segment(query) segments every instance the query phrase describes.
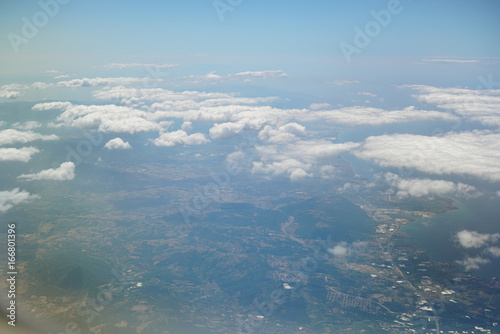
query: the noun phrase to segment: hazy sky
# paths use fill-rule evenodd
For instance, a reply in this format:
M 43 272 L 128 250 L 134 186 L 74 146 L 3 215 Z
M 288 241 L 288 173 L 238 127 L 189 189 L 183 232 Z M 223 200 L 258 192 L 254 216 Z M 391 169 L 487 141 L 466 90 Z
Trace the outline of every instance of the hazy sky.
M 333 73 L 357 74 L 365 72 L 368 77 L 375 69 L 373 63 L 386 70 L 400 66 L 405 69 L 409 63 L 407 59 L 418 59 L 431 57 L 476 58 L 496 57 L 500 52 L 499 33 L 500 29 L 500 2 L 493 0 L 465 1 L 460 0 L 378 1 L 298 1 L 226 0 L 215 2 L 208 0 L 170 1 L 69 1 L 54 8 L 52 0 L 40 1 L 2 1 L 0 5 L 0 74 L 8 78 L 14 73 L 21 75 L 53 68 L 77 70 L 113 62 L 165 62 L 197 65 L 201 72 L 212 70 L 239 70 L 242 63 L 250 69 L 283 67 L 287 72 L 316 74 Z M 394 12 L 367 43 L 358 53 L 352 55 L 352 62 L 348 64 L 339 46 L 342 42 L 355 46 L 355 26 L 363 31 L 374 18 L 371 12 L 379 13 L 389 7 L 394 8 Z M 38 32 L 23 35 L 24 17 L 31 23 L 39 23 Z M 25 39 L 13 48 L 12 33 Z M 53 16 L 40 13 L 45 2 Z M 422 71 L 417 66 L 416 75 Z

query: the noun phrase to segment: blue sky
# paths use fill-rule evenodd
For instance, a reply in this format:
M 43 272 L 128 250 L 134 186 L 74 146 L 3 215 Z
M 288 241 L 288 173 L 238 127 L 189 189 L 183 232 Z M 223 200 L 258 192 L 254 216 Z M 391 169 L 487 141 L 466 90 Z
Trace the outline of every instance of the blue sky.
M 13 72 L 21 73 L 55 67 L 82 68 L 115 61 L 163 61 L 177 63 L 202 64 L 216 68 L 239 68 L 243 64 L 254 69 L 284 65 L 289 71 L 323 73 L 348 69 L 355 72 L 363 68 L 364 61 L 368 61 L 368 65 L 376 63 L 383 67 L 386 60 L 420 57 L 456 57 L 461 58 L 494 57 L 500 54 L 499 32 L 500 28 L 500 3 L 496 1 L 414 1 L 400 0 L 401 13 L 392 16 L 390 21 L 359 55 L 354 55 L 352 67 L 347 65 L 338 45 L 342 42 L 353 44 L 354 27 L 364 28 L 373 18 L 369 12 L 387 9 L 389 1 L 281 1 L 245 0 L 224 13 L 224 20 L 220 20 L 211 0 L 173 1 L 72 1 L 63 5 L 27 44 L 21 44 L 17 55 L 12 48 L 6 35 L 10 32 L 22 35 L 23 17 L 30 19 L 42 9 L 37 1 L 1 2 L 0 7 L 0 73 Z

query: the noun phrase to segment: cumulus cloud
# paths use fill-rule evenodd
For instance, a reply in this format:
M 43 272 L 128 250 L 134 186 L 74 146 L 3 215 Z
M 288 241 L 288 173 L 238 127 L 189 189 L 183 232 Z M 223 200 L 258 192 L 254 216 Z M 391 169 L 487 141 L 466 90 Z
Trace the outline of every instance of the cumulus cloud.
M 13 207 L 13 206 L 18 205 L 24 202 L 27 202 L 31 200 L 39 198 L 39 195 L 33 195 L 26 191 L 16 188 L 9 191 L 0 191 L 0 212 L 4 213 Z
M 500 181 L 500 134 L 484 131 L 474 131 L 457 133 L 451 132 L 439 137 L 435 137 L 407 134 L 397 134 L 368 137 L 360 148 L 352 153 L 362 159 L 371 160 L 383 167 L 400 167 L 413 168 L 423 172 L 440 175 L 445 174 L 455 174 L 472 176 L 491 181 Z
M 53 140 L 57 140 L 60 138 L 55 135 L 44 135 L 30 131 L 21 131 L 13 129 L 0 130 L 0 145 L 7 145 L 17 143 L 25 143 L 38 140 L 44 140 L 42 141 Z
M 57 75 L 52 78 L 56 79 L 64 79 L 69 78 L 69 75 Z
M 130 149 L 132 148 L 130 144 L 128 142 L 124 142 L 121 138 L 117 137 L 108 141 L 104 146 L 106 148 L 110 150 L 115 150 Z
M 306 121 L 327 121 L 335 124 L 352 125 L 370 125 L 377 126 L 381 125 L 419 121 L 457 121 L 458 117 L 445 112 L 422 110 L 417 110 L 412 106 L 399 110 L 386 110 L 378 108 L 357 106 L 334 109 L 320 109 L 318 105 L 314 105 L 314 111 L 303 115 L 301 120 Z
M 305 127 L 297 123 L 292 122 L 278 128 L 277 130 L 272 128 L 271 126 L 267 125 L 260 131 L 258 137 L 262 140 L 266 140 L 271 143 L 290 142 L 295 140 L 301 137 L 305 136 Z
M 192 122 L 188 122 L 190 121 L 186 122 L 183 122 L 182 127 L 181 125 L 182 130 L 187 131 L 193 130 L 192 129 Z
M 0 87 L 0 98 L 3 98 L 14 99 L 18 97 L 23 94 L 25 90 L 29 89 L 29 86 L 21 84 L 8 84 Z
M 338 244 L 328 250 L 328 252 L 335 256 L 336 257 L 343 257 L 351 255 L 355 255 L 363 253 L 365 253 L 367 249 L 369 243 L 366 241 L 360 241 L 358 240 L 350 244 L 344 241 L 339 242 Z
M 283 144 L 274 144 L 257 146 L 256 151 L 260 161 L 254 161 L 252 172 L 287 176 L 294 180 L 298 180 L 307 176 L 312 176 L 320 172 L 321 167 L 328 164 L 329 160 L 337 157 L 341 153 L 357 148 L 359 144 L 350 142 L 346 143 L 333 143 L 327 140 L 320 139 L 318 140 L 297 140 L 299 141 Z
M 414 97 L 423 102 L 434 105 L 440 108 L 451 111 L 470 121 L 476 121 L 486 125 L 500 127 L 500 89 L 482 89 L 446 88 L 441 88 L 423 85 L 406 85 L 402 87 L 410 88 L 419 92 Z
M 266 80 L 270 79 L 283 78 L 289 76 L 281 70 L 267 70 L 263 71 L 250 71 L 240 72 L 235 74 L 219 75 L 214 71 L 204 75 L 192 75 L 181 78 L 186 82 L 194 84 L 215 84 L 225 82 L 229 82 L 242 79 L 246 82 L 250 82 L 254 79 Z
M 306 170 L 310 170 L 312 168 L 312 164 L 299 161 L 295 159 L 290 158 L 277 161 L 272 161 L 264 163 L 263 161 L 254 162 L 252 172 L 255 173 L 260 173 L 276 175 L 285 175 L 289 177 L 292 181 L 296 181 L 305 177 L 313 175 L 307 173 Z
M 346 242 L 341 242 L 332 248 L 328 250 L 329 252 L 335 256 L 347 256 L 349 252 L 349 250 Z
M 48 102 L 35 104 L 32 108 L 32 110 L 40 111 L 55 110 L 65 110 L 73 106 L 73 104 L 69 102 L 63 102 L 60 101 L 56 102 Z
M 28 162 L 31 158 L 31 156 L 41 151 L 34 147 L 12 148 L 4 148 L 0 147 L 0 161 L 15 161 Z
M 252 78 L 266 79 L 283 77 L 287 77 L 288 75 L 282 71 L 280 70 L 268 70 L 264 71 L 249 71 L 237 73 L 234 75 L 237 77 L 245 77 L 249 79 Z
M 169 132 L 163 133 L 156 139 L 152 142 L 157 146 L 167 146 L 188 145 L 199 145 L 204 144 L 209 142 L 205 135 L 201 133 L 197 133 L 189 135 L 183 130 L 178 130 L 174 132 Z
M 312 103 L 309 107 L 310 110 L 323 110 L 333 108 L 331 107 L 333 106 L 328 103 Z
M 216 139 L 224 139 L 233 137 L 238 134 L 242 132 L 245 127 L 245 124 L 241 123 L 237 123 L 228 122 L 220 124 L 215 124 L 209 131 L 210 137 Z
M 492 246 L 494 247 L 490 247 L 486 249 L 486 252 L 491 255 L 495 257 L 500 257 L 500 247 Z
M 478 190 L 473 186 L 462 183 L 458 183 L 442 180 L 420 179 L 404 179 L 393 173 L 387 173 L 385 176 L 387 182 L 398 190 L 397 195 L 406 197 L 407 196 L 421 197 L 424 196 L 452 194 L 468 197 L 479 196 Z
M 480 248 L 490 243 L 497 242 L 500 238 L 500 233 L 488 234 L 484 234 L 473 231 L 463 230 L 456 233 L 455 238 L 460 245 L 465 248 Z
M 463 266 L 466 271 L 475 270 L 479 269 L 481 265 L 487 264 L 491 261 L 489 259 L 483 258 L 479 256 L 475 257 L 467 257 L 462 260 L 457 260 L 456 263 Z
M 138 88 L 118 86 L 116 87 L 104 87 L 94 92 L 93 96 L 98 99 L 121 99 L 121 104 L 136 104 L 140 101 L 149 102 L 157 102 L 151 106 L 151 110 L 183 110 L 198 109 L 202 107 L 210 107 L 226 105 L 254 104 L 264 102 L 269 102 L 279 99 L 276 97 L 261 97 L 251 98 L 239 97 L 234 93 L 203 92 L 195 91 L 188 91 L 178 92 L 162 88 Z
M 54 87 L 55 85 L 51 83 L 37 82 L 35 82 L 30 85 L 32 89 L 33 88 L 39 90 L 46 89 L 50 87 Z
M 220 82 L 225 78 L 217 74 L 215 74 L 215 71 L 213 71 L 209 73 L 204 75 L 192 75 L 185 77 L 183 77 L 184 81 L 187 81 L 192 84 L 216 84 Z
M 17 177 L 28 181 L 39 180 L 53 180 L 60 181 L 73 180 L 75 176 L 75 164 L 72 162 L 63 162 L 59 168 L 53 169 L 42 170 L 41 172 L 33 174 L 24 174 Z
M 63 109 L 65 111 L 59 115 L 56 120 L 62 124 L 79 128 L 88 129 L 95 129 L 107 133 L 128 133 L 132 134 L 141 132 L 156 131 L 162 129 L 154 115 L 145 111 L 125 106 L 109 105 L 74 105 L 70 103 L 53 102 L 53 103 L 36 104 L 33 108 L 35 110 Z
M 30 130 L 41 127 L 42 125 L 42 124 L 36 121 L 27 121 L 23 123 L 17 122 L 11 125 L 13 127 L 20 130 Z
M 217 123 L 212 130 L 212 137 L 217 138 L 228 136 L 230 131 L 237 133 L 244 128 L 257 130 L 266 124 L 278 123 L 291 117 L 291 112 L 266 106 L 247 106 L 254 104 L 275 100 L 275 97 L 255 98 L 244 98 L 224 93 L 209 93 L 193 91 L 175 92 L 162 89 L 137 89 L 121 87 L 114 87 L 101 90 L 95 94 L 98 98 L 115 99 L 122 99 L 122 103 L 129 106 L 109 105 L 77 105 L 59 102 L 37 104 L 32 109 L 37 110 L 63 109 L 63 113 L 58 116 L 57 121 L 68 126 L 95 129 L 106 132 L 130 133 L 152 131 L 159 131 L 164 127 L 160 124 L 163 120 L 176 118 L 181 119 L 185 122 L 192 122 Z M 145 102 L 152 103 L 149 107 Z
M 163 79 L 144 78 L 130 77 L 125 77 L 107 78 L 97 77 L 95 78 L 87 78 L 75 79 L 63 81 L 59 81 L 56 85 L 58 87 L 69 87 L 73 88 L 82 87 L 107 86 L 125 86 L 139 84 L 150 84 L 152 80 L 159 83 L 163 81 Z

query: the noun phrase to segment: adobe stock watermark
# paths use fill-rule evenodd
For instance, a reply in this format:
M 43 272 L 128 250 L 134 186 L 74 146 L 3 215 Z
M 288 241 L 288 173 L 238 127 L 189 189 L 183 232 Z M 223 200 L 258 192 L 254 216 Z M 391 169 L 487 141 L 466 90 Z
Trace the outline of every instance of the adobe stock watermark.
M 95 135 L 83 129 L 82 134 L 88 139 L 83 139 L 78 142 L 75 148 L 71 147 L 70 145 L 66 145 L 65 149 L 67 153 L 65 160 L 66 162 L 73 161 L 76 167 L 82 163 L 84 158 L 88 157 L 93 151 L 95 147 L 97 147 L 102 144 L 103 140 L 103 135 L 98 132 Z M 62 164 L 55 161 L 51 165 L 53 168 L 57 168 Z
M 232 12 L 236 7 L 240 6 L 243 1 L 244 0 L 214 0 L 212 4 L 220 20 L 222 21 L 226 20 L 224 16 L 227 11 Z
M 7 37 L 15 54 L 19 53 L 19 47 L 23 44 L 27 44 L 32 39 L 38 35 L 40 29 L 47 25 L 51 18 L 53 18 L 59 13 L 60 5 L 68 4 L 71 0 L 40 0 L 38 4 L 41 10 L 34 13 L 29 20 L 25 15 L 21 19 L 23 24 L 21 28 L 20 34 L 13 32 L 8 32 Z
M 369 14 L 375 19 L 366 23 L 363 30 L 357 26 L 354 27 L 355 36 L 354 35 L 352 44 L 341 42 L 339 46 L 348 64 L 351 63 L 353 54 L 360 54 L 362 50 L 369 46 L 372 40 L 380 34 L 383 28 L 387 27 L 392 21 L 393 16 L 399 14 L 404 10 L 399 0 L 389 0 L 387 4 L 387 9 L 383 9 L 377 12 L 373 10 Z
M 148 75 L 146 76 L 144 81 L 142 83 L 142 87 L 146 89 L 157 88 L 159 83 L 164 79 L 161 78 L 169 77 L 170 73 L 166 71 L 162 71 L 163 67 L 159 66 L 154 67 L 152 66 L 148 66 L 144 68 Z M 168 69 L 171 67 L 167 67 Z
M 185 223 L 190 224 L 190 216 L 200 214 L 212 202 L 221 200 L 220 194 L 222 189 L 228 187 L 231 181 L 231 177 L 235 177 L 242 172 L 244 163 L 250 163 L 256 155 L 255 145 L 257 140 L 253 138 L 249 138 L 238 145 L 238 151 L 242 155 L 240 160 L 227 160 L 226 163 L 225 169 L 221 172 L 211 175 L 213 182 L 209 182 L 202 187 L 195 190 L 193 195 L 190 199 L 188 205 L 179 205 L 178 208 L 183 217 Z

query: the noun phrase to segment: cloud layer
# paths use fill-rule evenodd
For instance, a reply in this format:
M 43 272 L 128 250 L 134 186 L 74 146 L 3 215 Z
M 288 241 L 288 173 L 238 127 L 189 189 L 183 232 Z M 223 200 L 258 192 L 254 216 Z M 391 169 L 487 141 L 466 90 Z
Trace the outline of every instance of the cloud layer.
M 117 150 L 130 149 L 132 148 L 129 142 L 124 142 L 121 138 L 117 137 L 108 141 L 104 146 L 106 148 L 110 150 Z
M 500 233 L 488 234 L 483 234 L 473 231 L 463 230 L 456 233 L 456 238 L 460 245 L 465 248 L 479 248 L 483 247 L 487 244 L 497 242 L 500 238 Z
M 487 131 L 476 131 L 471 132 L 447 133 L 440 137 L 435 137 L 407 134 L 397 134 L 368 137 L 365 142 L 354 154 L 360 158 L 373 161 L 383 167 L 401 167 L 412 168 L 427 173 L 440 175 L 447 174 L 453 174 L 473 176 L 490 181 L 500 181 L 500 134 Z
M 0 191 L 0 212 L 4 213 L 16 205 L 36 199 L 40 197 L 37 195 L 33 195 L 26 191 L 16 188 L 9 191 Z
M 421 85 L 408 85 L 403 87 L 408 87 L 419 92 L 413 96 L 421 101 L 455 113 L 466 120 L 479 122 L 485 125 L 491 126 L 500 127 L 500 89 L 476 89 L 476 90 L 461 88 L 439 88 L 431 86 Z
M 51 180 L 62 181 L 73 180 L 75 176 L 75 164 L 72 162 L 63 162 L 60 167 L 56 169 L 52 169 L 42 170 L 41 172 L 33 174 L 24 174 L 17 177 L 28 181 L 39 180 Z
M 41 151 L 34 147 L 25 147 L 17 149 L 18 148 L 1 148 L 0 146 L 0 161 L 16 161 L 27 162 L 31 159 L 32 155 L 33 155 L 40 152 Z
M 393 187 L 397 188 L 397 195 L 405 197 L 408 196 L 420 197 L 424 196 L 441 195 L 457 195 L 465 197 L 477 196 L 479 193 L 475 187 L 462 183 L 458 183 L 442 180 L 420 179 L 404 179 L 393 173 L 387 173 L 385 176 L 387 182 Z

